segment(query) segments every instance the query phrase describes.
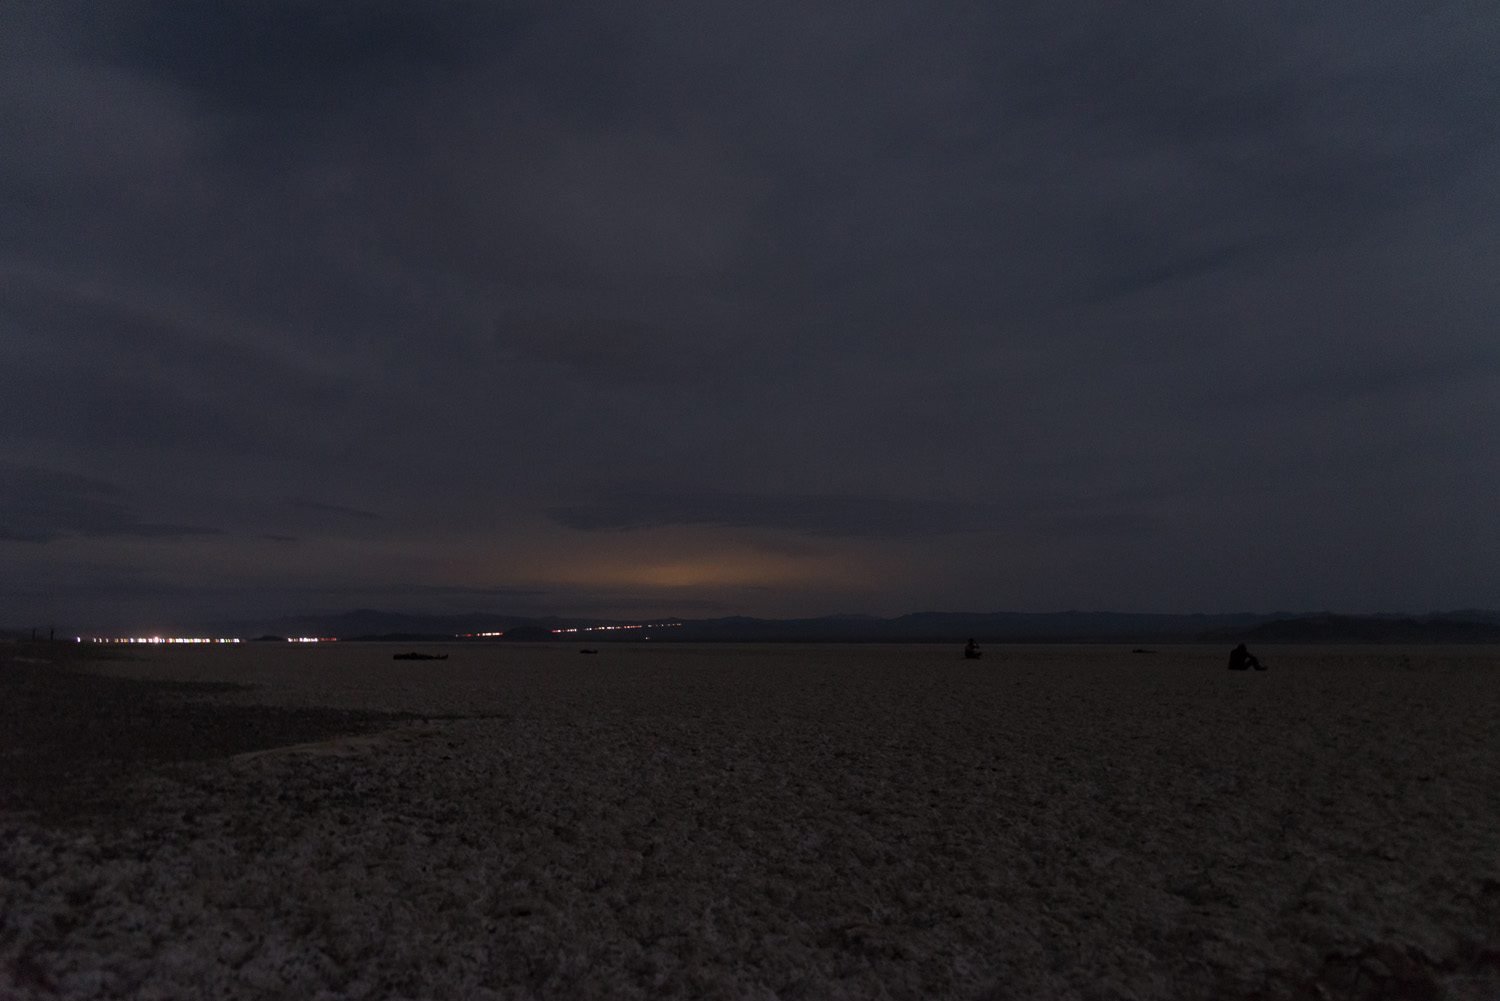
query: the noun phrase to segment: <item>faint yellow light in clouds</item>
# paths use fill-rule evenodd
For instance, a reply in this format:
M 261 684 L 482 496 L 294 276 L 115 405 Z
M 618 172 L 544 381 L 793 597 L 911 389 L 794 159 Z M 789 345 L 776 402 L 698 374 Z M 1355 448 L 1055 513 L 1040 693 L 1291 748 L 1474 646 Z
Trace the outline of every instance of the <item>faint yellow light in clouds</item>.
M 637 582 L 654 587 L 681 587 L 740 584 L 756 582 L 757 574 L 747 573 L 745 568 L 702 562 L 674 562 L 636 568 Z
M 795 557 L 757 552 L 733 551 L 664 560 L 643 559 L 625 562 L 613 560 L 592 567 L 581 561 L 570 568 L 570 582 L 653 588 L 807 586 L 847 581 L 851 575 L 841 561 L 822 558 Z
M 632 533 L 568 533 L 550 536 L 538 534 L 521 542 L 489 547 L 467 543 L 467 550 L 446 561 L 442 572 L 446 579 L 481 586 L 502 578 L 520 587 L 672 592 L 693 589 L 714 589 L 725 593 L 738 589 L 779 589 L 791 593 L 806 589 L 860 589 L 871 581 L 870 561 L 859 551 L 822 540 L 814 544 L 774 539 L 725 539 L 710 530 L 679 529 Z M 461 578 L 454 573 L 455 564 L 463 568 Z

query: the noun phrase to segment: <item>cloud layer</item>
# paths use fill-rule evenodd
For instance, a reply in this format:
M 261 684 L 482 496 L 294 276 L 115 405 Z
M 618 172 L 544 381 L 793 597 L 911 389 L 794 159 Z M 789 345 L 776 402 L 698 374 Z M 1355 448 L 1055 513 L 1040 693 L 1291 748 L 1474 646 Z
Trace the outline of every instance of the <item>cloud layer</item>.
M 607 592 L 638 609 L 656 579 L 687 581 L 665 598 L 767 613 L 1100 605 L 1160 609 L 1494 605 L 1500 462 L 1482 443 L 1500 431 L 1496 150 L 1500 16 L 1473 5 L 1163 3 L 1141 12 L 1086 1 L 989 6 L 727 4 L 642 9 L 605 5 L 124 1 L 105 8 L 67 1 L 10 6 L 0 47 L 0 130 L 15 138 L 0 166 L 0 459 L 11 472 L 0 496 L 0 587 L 40 596 L 56 572 L 83 587 L 150 579 L 237 594 L 249 611 L 294 606 L 302 589 L 381 585 L 416 609 L 469 587 L 546 593 L 560 610 Z M 14 600 L 11 615 L 70 614 L 69 598 Z

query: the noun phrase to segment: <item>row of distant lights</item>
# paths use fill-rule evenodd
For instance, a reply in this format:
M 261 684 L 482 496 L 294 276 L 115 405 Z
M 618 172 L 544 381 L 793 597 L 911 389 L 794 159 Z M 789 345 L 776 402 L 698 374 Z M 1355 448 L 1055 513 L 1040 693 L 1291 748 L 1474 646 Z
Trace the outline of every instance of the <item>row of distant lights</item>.
M 149 644 L 153 645 L 166 644 L 238 644 L 244 641 L 238 638 L 171 637 L 154 636 L 148 637 L 90 637 L 86 639 L 80 636 L 77 641 L 99 644 Z
M 245 641 L 239 638 L 187 637 L 86 637 L 79 636 L 75 639 L 80 643 L 86 642 L 98 644 L 139 644 L 160 645 L 239 644 Z M 611 625 L 559 628 L 549 630 L 554 635 L 597 632 L 668 628 L 680 626 L 679 621 L 653 624 Z M 308 644 L 337 642 L 337 637 L 289 637 L 286 642 Z M 466 637 L 487 638 L 499 638 L 505 634 L 502 630 L 462 635 Z
M 86 637 L 79 636 L 75 639 L 80 643 L 87 642 L 97 644 L 141 644 L 158 645 L 162 644 L 181 645 L 222 644 L 239 644 L 246 641 L 238 638 L 184 637 L 164 637 L 160 636 L 142 637 Z M 286 640 L 292 643 L 328 643 L 337 641 L 337 637 L 291 637 Z
M 557 635 L 607 631 L 618 631 L 665 628 L 680 626 L 681 622 L 667 622 L 652 624 L 616 625 L 557 628 L 550 630 L 551 634 Z M 464 638 L 497 638 L 505 636 L 503 631 L 490 631 L 466 634 L 459 634 Z
M 609 625 L 552 629 L 551 634 L 568 634 L 584 632 L 613 631 L 619 631 L 674 627 L 682 624 L 675 622 L 668 623 L 627 625 Z

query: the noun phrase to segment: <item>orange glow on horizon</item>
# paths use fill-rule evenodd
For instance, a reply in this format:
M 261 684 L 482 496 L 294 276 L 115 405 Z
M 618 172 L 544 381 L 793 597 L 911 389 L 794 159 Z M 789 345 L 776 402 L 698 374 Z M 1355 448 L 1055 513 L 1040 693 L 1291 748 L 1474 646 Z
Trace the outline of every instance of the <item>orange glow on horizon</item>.
M 719 552 L 669 561 L 654 561 L 648 558 L 603 562 L 592 565 L 580 560 L 553 580 L 557 583 L 577 587 L 598 587 L 679 590 L 692 588 L 779 587 L 802 587 L 854 583 L 858 578 L 843 562 L 820 558 L 795 557 L 753 551 L 749 552 Z

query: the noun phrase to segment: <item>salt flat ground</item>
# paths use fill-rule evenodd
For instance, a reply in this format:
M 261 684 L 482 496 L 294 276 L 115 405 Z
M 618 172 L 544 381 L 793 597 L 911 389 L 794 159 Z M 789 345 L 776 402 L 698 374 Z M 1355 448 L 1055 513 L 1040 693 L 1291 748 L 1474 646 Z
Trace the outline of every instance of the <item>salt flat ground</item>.
M 1228 673 L 1225 648 L 990 647 L 984 661 L 963 662 L 956 647 L 604 645 L 591 657 L 574 646 L 451 645 L 447 662 L 393 662 L 389 645 L 153 650 L 143 658 L 81 664 L 93 676 L 242 683 L 250 688 L 163 696 L 152 713 L 209 701 L 226 721 L 256 705 L 414 713 L 383 730 L 269 751 L 156 764 L 133 771 L 112 811 L 60 820 L 0 812 L 0 997 L 261 998 L 1498 998 L 1500 988 L 1500 649 L 1261 648 L 1269 672 Z

